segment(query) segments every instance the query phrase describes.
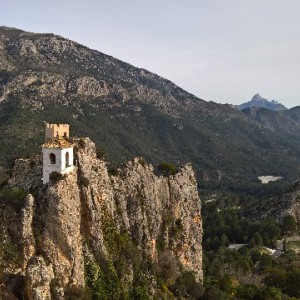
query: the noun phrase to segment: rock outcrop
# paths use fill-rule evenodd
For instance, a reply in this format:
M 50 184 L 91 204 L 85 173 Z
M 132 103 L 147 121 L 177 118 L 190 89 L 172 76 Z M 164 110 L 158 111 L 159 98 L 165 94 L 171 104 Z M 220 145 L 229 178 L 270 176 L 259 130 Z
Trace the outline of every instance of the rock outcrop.
M 89 138 L 76 140 L 75 154 L 76 168 L 57 182 L 51 182 L 48 186 L 37 185 L 37 180 L 41 179 L 40 169 L 37 158 L 34 164 L 28 160 L 17 160 L 13 175 L 9 182 L 11 189 L 21 188 L 32 191 L 34 195 L 28 195 L 21 211 L 20 232 L 20 247 L 22 251 L 22 263 L 17 272 L 25 277 L 24 295 L 31 300 L 54 299 L 64 299 L 66 291 L 73 287 L 80 288 L 85 287 L 85 262 L 87 258 L 97 259 L 101 257 L 109 261 L 115 259 L 115 249 L 119 245 L 115 240 L 116 236 L 127 236 L 134 244 L 136 248 L 144 257 L 148 257 L 154 262 L 158 262 L 160 253 L 164 251 L 186 270 L 194 273 L 197 281 L 202 283 L 202 234 L 201 209 L 194 172 L 189 164 L 179 169 L 177 173 L 169 176 L 155 175 L 154 169 L 141 158 L 137 158 L 110 172 L 105 161 L 97 158 L 95 145 Z M 129 263 L 126 280 L 132 282 L 133 270 Z M 28 178 L 35 179 L 30 187 Z

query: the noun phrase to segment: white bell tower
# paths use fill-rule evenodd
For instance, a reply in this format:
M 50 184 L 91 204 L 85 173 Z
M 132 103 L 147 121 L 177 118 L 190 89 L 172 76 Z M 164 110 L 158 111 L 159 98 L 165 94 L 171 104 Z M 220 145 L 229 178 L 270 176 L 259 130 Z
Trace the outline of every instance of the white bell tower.
M 73 144 L 68 140 L 69 134 L 69 124 L 46 124 L 46 142 L 42 145 L 43 163 L 43 184 L 49 183 L 50 174 L 53 172 L 57 172 L 61 174 L 66 174 L 74 169 L 73 162 Z

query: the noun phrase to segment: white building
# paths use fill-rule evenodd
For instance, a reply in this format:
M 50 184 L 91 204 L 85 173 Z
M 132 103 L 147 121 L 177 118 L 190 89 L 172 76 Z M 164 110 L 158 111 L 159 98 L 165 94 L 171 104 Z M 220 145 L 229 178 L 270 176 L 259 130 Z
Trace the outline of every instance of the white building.
M 63 138 L 54 138 L 50 139 L 42 145 L 43 161 L 43 184 L 49 183 L 50 174 L 53 172 L 57 172 L 61 174 L 65 174 L 69 172 L 74 169 L 73 162 L 73 144 L 67 140 Z

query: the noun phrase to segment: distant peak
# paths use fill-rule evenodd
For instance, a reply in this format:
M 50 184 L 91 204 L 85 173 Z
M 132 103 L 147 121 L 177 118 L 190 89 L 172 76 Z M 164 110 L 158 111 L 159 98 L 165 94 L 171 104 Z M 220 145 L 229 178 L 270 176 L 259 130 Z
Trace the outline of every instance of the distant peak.
M 266 108 L 266 109 L 278 111 L 279 110 L 283 110 L 287 109 L 286 107 L 275 100 L 272 100 L 270 101 L 265 98 L 264 98 L 258 93 L 257 93 L 252 97 L 251 101 L 244 103 L 238 106 L 239 109 L 242 110 L 248 108 Z
M 256 93 L 252 98 L 252 100 L 250 101 L 257 100 L 255 101 L 260 100 L 267 100 L 262 97 L 261 96 L 259 93 Z

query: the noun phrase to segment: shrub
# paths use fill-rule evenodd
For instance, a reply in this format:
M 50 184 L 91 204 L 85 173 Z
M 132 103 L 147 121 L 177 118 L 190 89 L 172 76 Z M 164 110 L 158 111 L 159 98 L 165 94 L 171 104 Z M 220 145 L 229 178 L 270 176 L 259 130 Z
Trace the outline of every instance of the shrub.
M 204 290 L 201 284 L 197 282 L 196 283 L 195 277 L 193 272 L 186 271 L 182 271 L 179 277 L 177 278 L 175 283 L 171 288 L 175 296 L 183 298 L 190 297 L 187 299 L 198 299 L 204 294 Z M 202 298 L 205 299 L 212 299 L 210 298 Z
M 294 217 L 291 215 L 285 215 L 282 220 L 282 230 L 284 234 L 286 234 L 291 235 L 295 233 L 297 229 L 297 224 Z
M 122 287 L 121 282 L 116 271 L 112 262 L 110 261 L 102 261 L 101 266 L 97 262 L 86 259 L 85 262 L 85 279 L 87 286 L 90 290 L 91 295 L 92 295 L 91 299 L 108 300 L 112 299 L 119 300 L 121 299 Z M 72 299 L 77 299 L 76 297 Z
M 89 288 L 85 288 L 81 287 L 71 286 L 66 289 L 64 296 L 65 296 L 65 300 L 71 300 L 75 299 L 80 300 L 88 300 L 92 299 L 92 292 Z
M 0 195 L 2 199 L 3 198 L 6 201 L 11 205 L 12 205 L 14 209 L 18 212 L 19 212 L 23 205 L 25 197 L 27 196 L 27 192 L 24 190 L 20 188 L 16 188 L 8 189 L 10 188 L 5 188 L 1 191 Z
M 166 176 L 171 175 L 172 175 L 176 174 L 178 170 L 177 169 L 175 165 L 171 163 L 167 162 L 164 162 L 158 166 L 158 170 L 164 175 Z
M 149 294 L 149 287 L 150 283 L 149 282 L 149 278 L 143 273 L 137 273 L 139 274 L 135 274 L 133 284 L 133 299 L 138 300 L 151 300 L 151 298 Z
M 100 148 L 97 148 L 96 151 L 96 155 L 98 159 L 104 160 L 106 155 L 106 154 L 104 150 Z
M 35 167 L 36 163 L 34 160 L 30 160 L 29 164 L 30 168 L 31 168 Z
M 117 168 L 112 168 L 108 170 L 108 174 L 112 176 L 116 176 L 120 173 L 119 172 Z
M 4 234 L 0 234 L 0 277 L 4 276 L 3 275 L 3 271 L 5 271 L 10 264 L 11 264 L 15 265 L 20 263 L 21 259 L 21 254 L 18 250 L 17 244 L 15 240 L 14 240 L 9 236 Z
M 58 172 L 55 171 L 51 173 L 49 178 L 51 183 L 54 184 L 61 180 L 65 179 L 66 177 L 66 175 L 64 174 L 62 174 Z
M 146 163 L 143 157 L 139 157 L 138 161 L 140 165 L 141 164 L 143 166 L 145 166 Z
M 170 231 L 170 235 L 176 239 L 178 238 L 183 231 L 183 226 L 181 218 L 177 218 L 179 219 L 176 219 Z
M 83 149 L 85 148 L 85 141 L 82 139 L 80 139 L 78 143 L 79 147 Z
M 180 274 L 177 260 L 172 253 L 172 252 L 168 251 L 164 251 L 158 255 L 158 274 L 159 276 L 168 286 L 174 284 L 176 280 Z

